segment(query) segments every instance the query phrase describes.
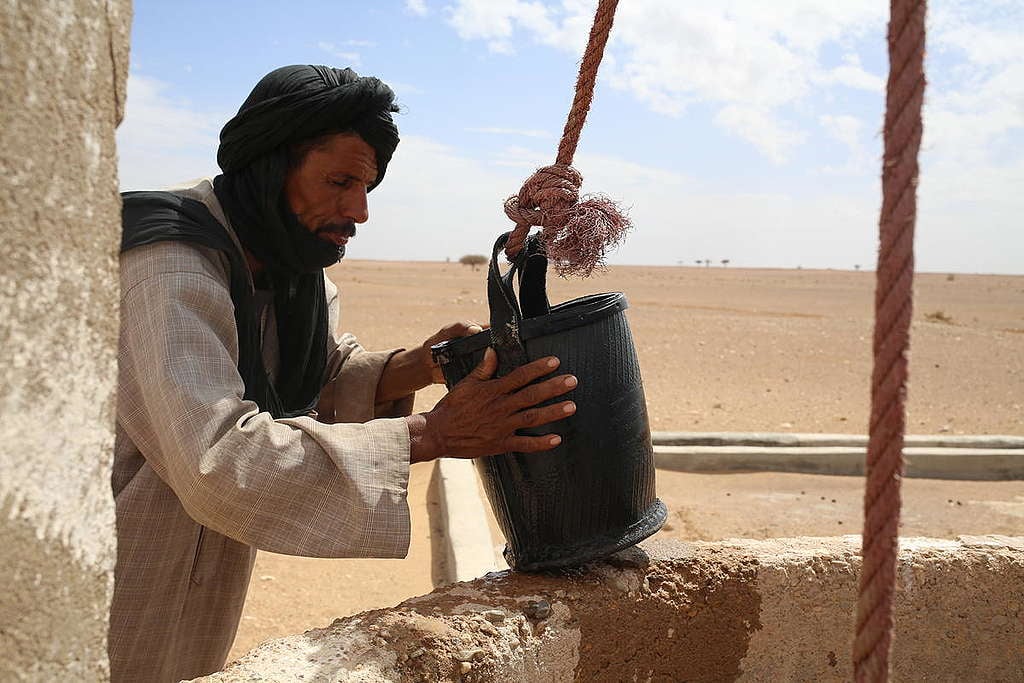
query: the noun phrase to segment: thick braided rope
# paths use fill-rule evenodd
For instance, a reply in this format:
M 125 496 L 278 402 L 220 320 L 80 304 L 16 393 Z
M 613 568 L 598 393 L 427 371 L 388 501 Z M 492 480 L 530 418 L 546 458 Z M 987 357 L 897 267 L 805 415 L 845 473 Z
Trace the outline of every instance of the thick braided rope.
M 576 274 L 586 277 L 603 262 L 606 250 L 619 242 L 630 226 L 629 220 L 613 201 L 601 196 L 586 197 L 581 201 L 579 193 L 582 177 L 571 165 L 592 100 L 598 70 L 611 29 L 618 0 L 599 0 L 587 47 L 581 61 L 574 99 L 560 141 L 555 164 L 541 168 L 526 181 L 518 194 L 508 198 L 505 203 L 505 212 L 516 225 L 505 247 L 505 254 L 511 259 L 518 252 L 533 226 L 540 226 L 548 257 L 561 275 Z
M 587 46 L 581 62 L 574 98 L 561 138 L 556 159 L 556 164 L 571 166 L 583 126 L 591 105 L 598 71 L 612 26 L 618 0 L 601 0 L 598 5 Z
M 880 220 L 880 248 L 876 279 L 874 353 L 870 431 L 866 468 L 865 517 L 863 532 L 862 559 L 853 656 L 855 681 L 888 681 L 893 624 L 892 607 L 896 576 L 902 476 L 909 335 L 912 308 L 913 240 L 916 216 L 916 189 L 918 177 L 918 154 L 922 133 L 922 105 L 924 92 L 925 0 L 891 0 L 888 39 L 890 61 L 884 134 L 883 201 Z

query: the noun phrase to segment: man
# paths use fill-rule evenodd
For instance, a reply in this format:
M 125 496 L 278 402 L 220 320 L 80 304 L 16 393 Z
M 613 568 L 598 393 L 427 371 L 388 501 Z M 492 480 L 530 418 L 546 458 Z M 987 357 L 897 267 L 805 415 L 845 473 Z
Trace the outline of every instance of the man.
M 108 643 L 113 681 L 177 681 L 221 669 L 237 628 L 256 549 L 315 557 L 403 557 L 408 550 L 410 527 L 406 497 L 409 464 L 443 456 L 470 458 L 506 451 L 543 451 L 558 445 L 558 436 L 518 436 L 515 430 L 543 425 L 572 414 L 571 401 L 536 407 L 571 390 L 577 380 L 567 374 L 543 379 L 557 368 L 557 359 L 541 359 L 496 380 L 494 351 L 430 412 L 410 416 L 413 392 L 442 378 L 430 359 L 429 344 L 480 330 L 467 323 L 454 323 L 414 349 L 370 353 L 349 334 L 336 335 L 338 294 L 322 270 L 342 258 L 356 225 L 368 219 L 367 193 L 381 182 L 398 141 L 392 91 L 378 80 L 322 66 L 292 66 L 267 74 L 222 132 L 218 160 L 224 174 L 185 190 L 125 194 L 117 430 L 112 484 L 117 509 L 118 555 Z

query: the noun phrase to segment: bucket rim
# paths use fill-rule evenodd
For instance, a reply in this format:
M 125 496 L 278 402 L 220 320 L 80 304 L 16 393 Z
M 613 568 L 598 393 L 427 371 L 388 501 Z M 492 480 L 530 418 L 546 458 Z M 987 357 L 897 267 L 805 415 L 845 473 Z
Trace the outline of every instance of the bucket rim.
M 548 314 L 520 320 L 518 332 L 520 340 L 525 341 L 572 329 L 593 323 L 628 309 L 628 300 L 623 292 L 607 292 L 587 295 L 552 306 Z M 476 334 L 442 342 L 431 347 L 432 352 L 436 357 L 440 354 L 459 356 L 475 353 L 491 345 L 491 334 L 488 329 Z

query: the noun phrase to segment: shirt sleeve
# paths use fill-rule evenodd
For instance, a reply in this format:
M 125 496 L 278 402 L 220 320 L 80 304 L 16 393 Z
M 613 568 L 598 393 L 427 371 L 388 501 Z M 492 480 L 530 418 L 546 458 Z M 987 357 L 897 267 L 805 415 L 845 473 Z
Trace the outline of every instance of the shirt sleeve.
M 237 369 L 237 332 L 224 272 L 216 265 L 216 253 L 175 242 L 138 247 L 122 255 L 122 280 L 120 381 L 118 420 L 157 474 L 175 493 L 189 515 L 199 523 L 246 544 L 271 552 L 318 557 L 404 557 L 408 549 L 410 530 L 408 503 L 409 435 L 404 418 L 328 424 L 306 417 L 276 419 L 243 397 L 245 388 Z M 155 258 L 146 250 L 173 250 L 174 258 Z M 147 267 L 125 267 L 125 258 L 149 262 Z
M 339 332 L 340 307 L 337 288 L 325 275 L 329 312 L 329 324 L 332 331 L 329 341 L 326 381 L 317 408 L 320 420 L 329 423 L 364 422 L 374 418 L 409 416 L 413 410 L 415 394 L 411 393 L 395 400 L 377 403 L 375 398 L 378 385 L 384 369 L 391 357 L 402 349 L 374 352 L 365 350 L 352 334 Z

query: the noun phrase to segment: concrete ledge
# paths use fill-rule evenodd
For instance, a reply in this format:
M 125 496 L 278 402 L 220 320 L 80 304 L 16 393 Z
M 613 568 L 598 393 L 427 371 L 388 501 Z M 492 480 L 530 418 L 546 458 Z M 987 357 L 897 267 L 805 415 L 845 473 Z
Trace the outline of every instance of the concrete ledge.
M 371 611 L 336 621 L 328 627 L 262 644 L 224 671 L 199 681 L 500 681 L 726 680 L 851 681 L 850 657 L 859 561 L 859 537 L 838 538 L 684 543 L 652 542 L 572 572 L 533 575 L 503 572 L 440 589 L 387 610 Z M 1024 668 L 1024 624 L 1020 586 L 1024 584 L 1024 538 L 973 537 L 956 540 L 903 539 L 898 580 L 893 678 L 897 680 L 1018 680 Z
M 655 432 L 652 436 L 655 446 L 655 465 L 661 469 L 692 472 L 768 471 L 836 475 L 863 476 L 867 437 L 847 434 L 820 434 Z M 489 572 L 506 569 L 508 565 L 494 551 L 487 524 L 486 502 L 479 493 L 476 470 L 469 461 L 441 459 L 437 464 L 440 479 L 437 494 L 440 505 L 439 525 L 441 529 L 435 586 L 469 580 Z M 1003 480 L 1024 479 L 1024 437 L 1008 436 L 908 436 L 905 451 L 908 477 L 971 480 Z
M 755 446 L 671 446 L 655 445 L 655 463 L 657 468 L 693 472 L 766 471 L 843 475 L 863 475 L 866 448 L 842 446 L 795 446 L 777 447 Z M 975 480 L 1009 480 L 1024 479 L 1024 448 L 970 448 L 904 447 L 907 462 L 906 475 L 912 477 Z
M 849 434 L 726 432 L 654 432 L 651 437 L 655 446 L 752 446 L 775 447 L 857 447 L 866 448 L 869 438 L 865 435 Z M 909 447 L 938 448 L 1024 449 L 1024 436 L 1006 435 L 906 435 L 904 444 Z
M 443 458 L 437 461 L 439 481 L 438 494 L 440 509 L 440 524 L 443 531 L 442 545 L 444 557 L 443 570 L 434 585 L 471 580 L 492 571 L 502 568 L 496 558 L 487 519 L 486 503 L 479 494 L 475 467 L 470 460 Z

